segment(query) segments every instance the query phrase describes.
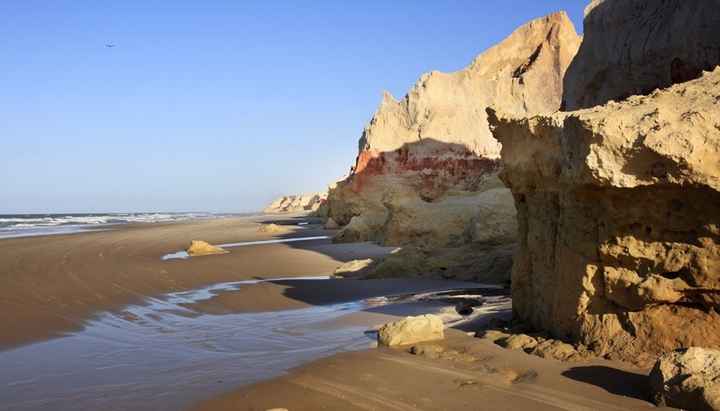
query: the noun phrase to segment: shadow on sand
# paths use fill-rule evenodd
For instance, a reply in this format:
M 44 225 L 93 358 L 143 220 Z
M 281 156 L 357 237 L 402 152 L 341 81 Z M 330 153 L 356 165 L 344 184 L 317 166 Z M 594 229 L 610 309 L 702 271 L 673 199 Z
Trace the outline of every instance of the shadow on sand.
M 563 376 L 581 382 L 597 386 L 612 394 L 635 398 L 642 400 L 648 400 L 649 385 L 648 384 L 648 377 L 645 375 L 604 366 L 576 366 L 562 373 Z

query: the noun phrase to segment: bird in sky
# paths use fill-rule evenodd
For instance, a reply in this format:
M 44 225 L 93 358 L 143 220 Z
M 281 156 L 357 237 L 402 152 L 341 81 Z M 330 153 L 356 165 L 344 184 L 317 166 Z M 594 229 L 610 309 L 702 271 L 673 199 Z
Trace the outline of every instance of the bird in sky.
M 105 44 L 105 47 L 108 48 L 112 48 L 116 47 L 116 45 L 111 43 Z

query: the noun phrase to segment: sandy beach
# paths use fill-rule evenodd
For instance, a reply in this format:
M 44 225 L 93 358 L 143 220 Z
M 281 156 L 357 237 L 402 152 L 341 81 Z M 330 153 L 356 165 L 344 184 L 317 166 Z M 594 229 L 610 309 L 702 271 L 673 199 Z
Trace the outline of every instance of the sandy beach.
M 279 376 L 288 369 L 340 352 L 373 348 L 375 337 L 365 332 L 403 316 L 452 309 L 452 305 L 409 301 L 395 304 L 382 298 L 469 287 L 467 283 L 433 280 L 345 280 L 329 278 L 337 266 L 348 260 L 382 256 L 391 249 L 369 244 L 333 244 L 327 239 L 233 247 L 228 254 L 163 261 L 162 257 L 184 249 L 193 238 L 221 244 L 320 237 L 330 233 L 313 224 L 297 225 L 314 221 L 298 217 L 253 217 L 214 219 L 164 224 L 141 224 L 115 227 L 105 231 L 0 240 L 0 265 L 4 267 L 1 279 L 0 360 L 3 364 L 0 385 L 7 386 L 0 410 L 73 409 L 181 409 L 244 385 Z M 258 232 L 259 224 L 272 222 L 285 226 L 279 236 Z
M 351 245 L 334 245 L 328 240 L 234 248 L 230 254 L 182 260 L 161 261 L 163 255 L 185 249 L 192 239 L 201 239 L 215 244 L 325 235 L 326 231 L 316 226 L 296 226 L 303 218 L 283 217 L 272 221 L 291 225 L 280 237 L 257 232 L 258 223 L 268 220 L 264 216 L 193 221 L 168 224 L 140 224 L 116 227 L 112 230 L 65 235 L 0 239 L 0 348 L 7 348 L 60 335 L 81 329 L 84 322 L 100 311 L 118 310 L 127 305 L 141 303 L 147 298 L 165 293 L 196 289 L 206 285 L 247 279 L 331 275 L 340 262 L 385 254 L 386 249 L 369 244 Z M 262 302 L 275 309 L 303 305 L 302 301 L 283 297 L 282 293 L 263 295 Z
M 652 407 L 644 398 L 644 370 L 630 369 L 618 363 L 566 364 L 505 350 L 468 334 L 493 318 L 510 318 L 509 299 L 501 302 L 449 331 L 450 338 L 441 344 L 454 356 L 435 360 L 396 350 L 374 348 L 374 336 L 366 331 L 407 315 L 438 313 L 457 316 L 451 303 L 418 301 L 411 296 L 439 290 L 481 286 L 476 284 L 434 280 L 355 280 L 327 279 L 343 261 L 382 256 L 391 249 L 368 244 L 332 244 L 328 239 L 230 248 L 229 254 L 164 261 L 162 256 L 182 250 L 193 238 L 217 244 L 321 236 L 329 233 L 316 225 L 298 225 L 304 216 L 289 217 L 252 217 L 124 226 L 101 232 L 0 240 L 0 262 L 3 266 L 0 355 L 6 365 L 5 381 L 12 389 L 0 409 L 70 409 L 100 406 L 106 409 L 140 409 L 259 410 L 281 407 L 293 410 L 454 409 L 473 406 L 480 396 L 491 409 L 646 409 Z M 280 235 L 258 233 L 259 224 L 272 221 L 288 228 Z M 68 378 L 75 382 L 71 390 L 61 381 Z M 507 291 L 487 289 L 485 293 L 501 295 Z M 60 351 L 66 357 L 62 362 L 55 358 Z M 398 296 L 398 301 L 386 300 L 383 296 Z M 68 377 L 56 377 L 71 367 Z
M 478 410 L 583 411 L 720 410 L 720 0 L 651 0 L 387 2 L 82 2 L 59 0 L 49 6 L 33 1 L 4 1 L 3 87 L 0 225 L 0 411 L 435 411 Z
M 646 400 L 646 375 L 640 370 L 630 368 L 623 364 L 606 361 L 569 364 L 539 358 L 515 351 L 509 351 L 477 338 L 472 338 L 459 331 L 452 332 L 441 344 L 446 350 L 459 353 L 449 358 L 431 359 L 392 349 L 379 349 L 341 354 L 303 366 L 280 378 L 243 388 L 197 405 L 195 411 L 288 409 L 305 411 L 316 410 L 458 410 L 462 409 L 503 410 L 558 410 L 579 411 L 602 410 L 662 410 Z

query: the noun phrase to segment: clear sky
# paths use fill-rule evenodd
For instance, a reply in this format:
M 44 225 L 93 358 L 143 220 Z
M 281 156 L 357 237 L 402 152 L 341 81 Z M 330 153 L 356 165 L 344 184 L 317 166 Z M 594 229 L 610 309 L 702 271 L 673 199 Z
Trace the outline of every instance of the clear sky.
M 423 72 L 432 70 L 453 71 L 464 67 L 478 54 L 504 38 L 525 21 L 559 10 L 567 10 L 580 31 L 584 1 L 570 0 L 296 1 L 190 0 L 4 0 L 0 2 L 0 60 L 4 69 L 0 81 L 0 213 L 35 212 L 194 211 L 237 212 L 257 210 L 279 194 L 318 191 L 345 174 L 357 155 L 357 139 L 379 103 L 383 89 L 401 98 Z

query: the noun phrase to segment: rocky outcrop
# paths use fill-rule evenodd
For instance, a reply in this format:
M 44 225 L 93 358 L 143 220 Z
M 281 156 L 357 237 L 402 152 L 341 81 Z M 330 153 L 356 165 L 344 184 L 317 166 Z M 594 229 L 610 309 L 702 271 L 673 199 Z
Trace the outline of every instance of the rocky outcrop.
M 544 333 L 537 333 L 532 336 L 522 333 L 517 333 L 507 329 L 504 331 L 490 329 L 476 335 L 476 337 L 491 341 L 504 348 L 511 350 L 521 350 L 528 354 L 547 359 L 551 359 L 566 362 L 577 362 L 589 359 L 590 354 L 581 346 L 579 351 L 572 345 L 559 340 L 552 339 L 548 339 Z
M 407 317 L 402 320 L 386 324 L 381 327 L 378 332 L 378 344 L 386 346 L 398 346 L 415 344 L 424 342 L 440 340 L 444 339 L 444 326 L 440 317 L 433 315 L 425 315 L 414 317 Z
M 458 247 L 429 248 L 414 246 L 406 246 L 401 249 L 386 256 L 360 272 L 366 278 L 376 279 L 383 278 L 436 278 L 478 282 L 488 284 L 506 284 L 509 280 L 509 276 L 512 266 L 512 259 L 516 249 L 516 244 L 495 244 L 474 243 Z
M 340 228 L 340 227 L 332 218 L 328 218 L 326 222 L 324 224 L 324 228 L 328 230 L 336 230 Z
M 571 65 L 564 80 L 564 108 L 569 111 L 604 104 L 611 100 L 622 100 L 632 95 L 645 95 L 656 89 L 697 78 L 705 70 L 711 70 L 720 63 L 720 36 L 717 31 L 720 26 L 720 0 L 672 0 L 658 1 L 636 0 L 595 0 L 586 8 L 584 24 L 584 39 L 577 56 Z
M 502 42 L 479 56 L 465 69 L 452 73 L 432 72 L 424 75 L 400 102 L 386 92 L 379 108 L 360 138 L 358 159 L 349 176 L 330 191 L 328 201 L 328 216 L 344 227 L 336 241 L 378 241 L 388 245 L 416 244 L 426 247 L 458 246 L 466 243 L 479 231 L 479 240 L 504 243 L 515 239 L 515 212 L 511 195 L 498 179 L 500 146 L 489 131 L 485 108 L 494 103 L 517 115 L 555 111 L 560 107 L 564 72 L 578 49 L 580 40 L 565 13 L 556 13 L 524 25 Z
M 557 338 L 576 340 L 603 354 L 640 363 L 652 363 L 657 354 L 695 345 L 720 347 L 720 170 L 720 68 L 697 79 L 645 95 L 580 111 L 523 118 L 489 112 L 494 134 L 502 144 L 503 179 L 512 190 L 518 211 L 521 240 L 512 275 L 514 315 L 537 328 L 550 331 Z
M 308 212 L 317 212 L 327 200 L 327 193 L 315 193 L 313 194 L 308 194 L 284 196 L 275 200 L 267 207 L 263 211 L 264 213 L 269 214 L 295 213 Z
M 720 411 L 720 351 L 694 347 L 667 354 L 661 357 L 655 365 L 650 375 L 650 382 L 653 400 L 660 406 L 669 406 L 687 410 L 708 411 Z
M 193 257 L 202 256 L 224 254 L 229 252 L 220 247 L 212 245 L 204 241 L 193 240 L 190 245 L 186 250 L 189 256 Z
M 344 263 L 337 268 L 334 272 L 335 276 L 343 277 L 348 276 L 359 275 L 362 271 L 366 269 L 372 264 L 373 264 L 374 260 L 370 259 L 364 259 L 362 260 L 354 260 Z

